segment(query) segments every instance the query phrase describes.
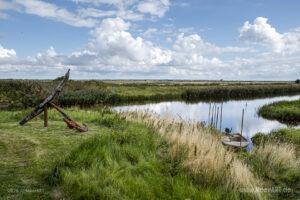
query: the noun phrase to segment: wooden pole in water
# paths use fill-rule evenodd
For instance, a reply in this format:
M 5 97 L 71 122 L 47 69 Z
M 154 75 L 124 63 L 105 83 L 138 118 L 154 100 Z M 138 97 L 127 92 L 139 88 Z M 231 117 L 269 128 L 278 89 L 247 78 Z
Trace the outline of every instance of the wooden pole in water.
M 223 101 L 221 104 L 220 118 L 220 132 L 222 132 L 222 119 L 223 105 Z
M 209 126 L 210 122 L 210 117 L 211 107 L 211 103 L 209 103 L 209 107 L 208 118 L 208 123 L 207 123 Z
M 48 108 L 47 103 L 44 107 L 44 127 L 48 127 Z
M 244 116 L 244 108 L 242 111 L 242 115 L 241 128 L 241 137 L 242 135 L 243 137 L 243 130 Z M 240 146 L 241 148 L 242 137 L 241 138 L 240 141 Z
M 215 109 L 215 113 L 214 120 L 215 118 L 214 124 L 214 128 L 216 128 L 217 114 L 217 105 L 216 105 Z
M 213 124 L 214 118 L 214 113 L 215 105 L 212 106 L 211 115 L 210 126 L 214 125 Z
M 219 107 L 217 107 L 217 111 L 216 122 L 215 128 L 217 129 L 218 125 L 218 121 L 219 113 Z

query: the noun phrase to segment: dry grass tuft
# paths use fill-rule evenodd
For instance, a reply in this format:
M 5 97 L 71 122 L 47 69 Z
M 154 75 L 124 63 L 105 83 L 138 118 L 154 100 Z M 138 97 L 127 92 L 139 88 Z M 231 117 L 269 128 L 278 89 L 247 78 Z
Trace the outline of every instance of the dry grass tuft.
M 220 137 L 210 129 L 206 128 L 200 123 L 187 123 L 171 118 L 161 118 L 157 115 L 153 113 L 138 111 L 140 112 L 125 112 L 120 114 L 128 120 L 142 122 L 148 126 L 155 129 L 159 134 L 169 142 L 170 146 L 169 152 L 170 150 L 171 157 L 175 158 L 182 157 L 184 167 L 187 169 L 197 182 L 208 185 L 223 185 L 226 189 L 238 191 L 245 188 L 253 190 L 260 185 L 259 181 L 254 176 L 247 166 L 235 157 L 233 152 L 224 148 L 221 144 Z M 260 199 L 264 198 L 258 193 L 253 193 L 254 198 Z
M 270 142 L 260 146 L 254 150 L 253 155 L 255 155 L 256 159 L 259 159 L 260 162 L 264 164 L 266 168 L 270 168 L 278 170 L 293 169 L 297 169 L 299 166 L 299 162 L 296 157 L 296 155 L 295 146 L 291 144 L 281 143 L 279 144 Z

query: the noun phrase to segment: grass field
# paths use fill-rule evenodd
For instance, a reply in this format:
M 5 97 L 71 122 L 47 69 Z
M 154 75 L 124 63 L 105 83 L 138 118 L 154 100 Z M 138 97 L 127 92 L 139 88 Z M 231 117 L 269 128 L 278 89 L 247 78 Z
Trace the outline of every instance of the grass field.
M 299 100 L 289 101 L 285 101 L 277 102 L 267 105 L 265 105 L 259 109 L 259 115 L 260 115 L 268 119 L 275 119 L 282 122 L 295 125 L 300 124 L 300 98 Z
M 67 112 L 77 120 L 87 123 L 90 129 L 88 133 L 81 134 L 66 128 L 59 115 L 51 110 L 49 114 L 50 118 L 49 128 L 43 128 L 43 123 L 41 119 L 37 119 L 23 126 L 18 126 L 17 121 L 27 112 L 0 112 L 0 153 L 1 157 L 0 170 L 0 195 L 5 199 L 59 199 L 67 197 L 74 199 L 137 199 L 141 198 L 146 199 L 221 199 L 225 198 L 227 193 L 223 187 L 209 187 L 196 184 L 181 166 L 182 161 L 170 158 L 167 149 L 168 144 L 150 129 L 139 123 L 127 122 L 111 112 L 102 111 L 96 112 L 73 109 Z
M 124 113 L 120 115 L 100 107 L 92 111 L 75 108 L 67 109 L 67 113 L 79 122 L 87 123 L 91 131 L 87 133 L 81 133 L 68 129 L 57 112 L 50 110 L 49 115 L 49 128 L 43 128 L 42 116 L 23 126 L 19 126 L 18 122 L 29 110 L 0 112 L 0 195 L 6 199 L 61 199 L 65 198 L 78 199 L 242 199 L 266 199 L 295 198 L 298 190 L 295 183 L 300 179 L 297 171 L 299 159 L 295 154 L 293 144 L 283 141 L 278 144 L 273 142 L 257 146 L 253 153 L 241 152 L 234 152 L 222 146 L 219 135 L 213 130 L 208 129 L 199 124 L 190 124 L 169 119 L 160 119 L 154 116 L 145 114 Z M 267 192 L 250 192 L 257 188 L 268 188 L 277 187 L 291 189 L 287 191 Z

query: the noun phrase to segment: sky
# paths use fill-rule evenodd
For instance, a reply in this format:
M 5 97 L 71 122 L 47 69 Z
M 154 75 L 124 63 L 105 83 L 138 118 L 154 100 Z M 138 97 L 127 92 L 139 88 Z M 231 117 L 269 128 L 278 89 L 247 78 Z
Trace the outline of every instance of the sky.
M 9 0 L 0 0 L 0 78 L 33 79 L 51 79 L 64 74 L 67 69 L 71 69 L 71 79 L 171 79 L 228 80 L 294 80 L 300 77 L 300 0 L 145 0 Z

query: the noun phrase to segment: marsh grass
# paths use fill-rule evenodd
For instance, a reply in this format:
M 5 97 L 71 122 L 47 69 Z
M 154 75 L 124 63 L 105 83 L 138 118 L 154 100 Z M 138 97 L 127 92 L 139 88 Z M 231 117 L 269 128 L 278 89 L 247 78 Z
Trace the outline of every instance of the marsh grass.
M 300 92 L 300 88 L 298 84 L 287 84 L 285 85 L 249 85 L 245 86 L 241 85 L 229 86 L 220 86 L 204 87 L 187 89 L 182 95 L 183 98 L 188 101 L 193 101 L 201 99 L 203 100 L 207 99 L 210 100 L 224 100 L 237 99 L 254 98 L 284 95 L 289 94 L 297 94 Z
M 231 98 L 239 99 L 244 98 L 264 97 L 269 96 L 293 94 L 300 94 L 300 85 L 289 82 L 245 82 L 215 81 L 211 82 L 199 81 L 129 81 L 120 80 L 112 81 L 97 81 L 93 80 L 87 81 L 79 81 L 69 80 L 65 86 L 62 92 L 57 100 L 60 105 L 65 106 L 78 106 L 85 107 L 99 104 L 114 105 L 123 103 L 153 101 L 172 100 L 182 100 L 187 101 L 208 100 L 227 100 Z M 41 100 L 36 93 L 42 87 L 46 94 L 50 94 L 51 90 L 58 84 L 58 80 L 48 81 L 50 80 L 0 80 L 0 104 L 9 105 L 10 109 L 31 107 L 37 105 Z
M 197 182 L 201 185 L 212 186 L 222 185 L 223 188 L 228 191 L 234 191 L 238 194 L 242 188 L 249 188 L 254 189 L 260 185 L 260 181 L 255 177 L 246 164 L 243 163 L 235 157 L 234 153 L 224 148 L 218 135 L 209 129 L 205 128 L 201 123 L 194 123 L 192 124 L 168 118 L 161 118 L 153 113 L 141 112 L 127 112 L 120 114 L 128 120 L 142 122 L 156 131 L 169 143 L 169 150 L 171 158 L 175 158 L 180 157 L 182 160 L 182 165 L 195 180 Z M 258 199 L 264 198 L 263 194 L 257 193 L 250 194 L 239 194 Z
M 273 198 L 282 199 L 296 199 L 299 197 L 300 185 L 300 163 L 299 152 L 300 148 L 299 137 L 300 129 L 292 128 L 288 128 L 274 131 L 269 134 L 263 134 L 261 133 L 256 135 L 251 139 L 254 143 L 254 150 L 246 156 L 245 160 L 264 181 L 270 185 L 282 188 L 288 188 L 292 190 L 288 192 L 282 191 L 274 194 Z
M 73 199 L 229 199 L 237 196 L 232 192 L 226 192 L 221 186 L 212 187 L 195 184 L 192 178 L 185 172 L 180 163 L 182 162 L 180 157 L 171 159 L 168 153 L 168 144 L 157 134 L 152 129 L 146 128 L 142 123 L 129 122 L 114 113 L 108 113 L 97 119 L 90 117 L 91 122 L 100 127 L 106 127 L 108 131 L 103 132 L 98 136 L 89 139 L 71 152 L 63 161 L 58 163 L 47 180 L 51 185 L 62 188 L 66 196 L 70 196 Z
M 266 118 L 271 119 L 275 119 L 279 121 L 284 123 L 296 125 L 296 124 L 300 124 L 300 98 L 299 100 L 289 101 L 283 101 L 277 102 L 262 106 L 259 110 L 258 114 Z

